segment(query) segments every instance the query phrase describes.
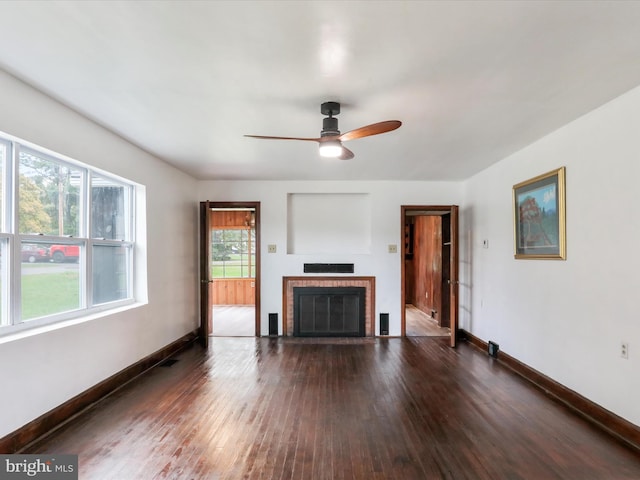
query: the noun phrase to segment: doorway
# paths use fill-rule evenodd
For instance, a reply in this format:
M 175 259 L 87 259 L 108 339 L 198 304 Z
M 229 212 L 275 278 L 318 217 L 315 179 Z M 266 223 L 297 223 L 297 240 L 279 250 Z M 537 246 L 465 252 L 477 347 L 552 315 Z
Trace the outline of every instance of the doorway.
M 201 279 L 202 289 L 201 312 L 201 329 L 203 337 L 216 336 L 260 336 L 259 305 L 259 204 L 255 202 L 242 203 L 214 202 L 201 202 Z
M 402 311 L 401 329 L 403 336 L 449 336 L 451 347 L 456 345 L 458 300 L 458 240 L 457 236 L 458 206 L 401 206 L 401 212 L 403 235 L 402 284 L 402 297 L 404 304 Z

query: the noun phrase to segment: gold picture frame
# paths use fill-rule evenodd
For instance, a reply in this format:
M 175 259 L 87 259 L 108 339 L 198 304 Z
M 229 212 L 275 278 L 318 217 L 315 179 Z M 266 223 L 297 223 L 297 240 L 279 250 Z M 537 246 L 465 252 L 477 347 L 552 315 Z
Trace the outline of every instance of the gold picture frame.
M 515 259 L 549 259 L 566 260 L 565 189 L 565 166 L 520 183 L 513 186 L 513 202 Z

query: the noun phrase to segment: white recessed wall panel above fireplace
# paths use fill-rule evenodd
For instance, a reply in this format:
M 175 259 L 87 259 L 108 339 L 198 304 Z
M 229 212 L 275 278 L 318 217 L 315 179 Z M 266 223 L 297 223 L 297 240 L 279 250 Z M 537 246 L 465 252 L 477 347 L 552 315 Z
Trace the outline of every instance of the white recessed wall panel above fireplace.
M 371 235 L 371 223 L 372 209 L 370 195 L 365 193 L 289 193 L 288 198 L 287 253 L 292 254 L 370 254 L 372 242 Z

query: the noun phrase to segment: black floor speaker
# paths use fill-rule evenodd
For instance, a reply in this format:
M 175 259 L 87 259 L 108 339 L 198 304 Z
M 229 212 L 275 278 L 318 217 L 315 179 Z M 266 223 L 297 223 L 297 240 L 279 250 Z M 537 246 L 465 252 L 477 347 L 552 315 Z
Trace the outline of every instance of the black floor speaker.
M 276 313 L 270 313 L 268 314 L 269 322 L 269 336 L 278 336 L 278 314 Z
M 389 335 L 389 314 L 387 313 L 380 313 L 380 335 Z

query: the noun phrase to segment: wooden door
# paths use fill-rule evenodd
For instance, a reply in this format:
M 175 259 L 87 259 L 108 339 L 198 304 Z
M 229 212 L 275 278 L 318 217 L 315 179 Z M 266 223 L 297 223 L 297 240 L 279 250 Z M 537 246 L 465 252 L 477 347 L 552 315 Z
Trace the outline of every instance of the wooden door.
M 210 291 L 211 275 L 210 271 L 211 259 L 211 250 L 210 245 L 211 241 L 210 208 L 210 201 L 200 202 L 200 296 L 200 321 L 199 336 L 200 342 L 205 348 L 208 347 L 208 342 L 210 330 L 212 310 L 210 307 Z
M 451 206 L 450 217 L 450 238 L 449 279 L 449 287 L 450 309 L 449 315 L 450 319 L 451 341 L 450 346 L 455 348 L 457 339 L 458 325 L 458 292 L 459 288 L 458 265 L 458 206 Z

